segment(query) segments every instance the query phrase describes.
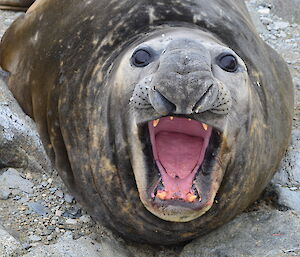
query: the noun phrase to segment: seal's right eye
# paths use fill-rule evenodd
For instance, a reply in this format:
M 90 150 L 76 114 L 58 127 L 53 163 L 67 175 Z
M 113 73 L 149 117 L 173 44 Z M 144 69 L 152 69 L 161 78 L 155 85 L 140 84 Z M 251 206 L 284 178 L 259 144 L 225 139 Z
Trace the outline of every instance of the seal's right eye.
M 235 72 L 237 70 L 238 66 L 238 62 L 236 58 L 236 57 L 231 54 L 221 54 L 221 55 L 217 57 L 217 64 L 224 70 L 228 72 Z
M 144 67 L 148 65 L 152 60 L 153 59 L 152 56 L 151 52 L 147 49 L 139 49 L 135 51 L 132 56 L 131 59 L 132 64 L 137 67 Z

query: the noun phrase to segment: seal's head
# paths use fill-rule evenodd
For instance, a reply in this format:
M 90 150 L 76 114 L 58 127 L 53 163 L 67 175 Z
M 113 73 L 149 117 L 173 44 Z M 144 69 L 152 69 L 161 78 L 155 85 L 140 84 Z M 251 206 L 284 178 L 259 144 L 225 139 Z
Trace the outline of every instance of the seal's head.
M 249 80 L 245 64 L 237 54 L 211 34 L 197 29 L 179 28 L 160 29 L 146 36 L 143 41 L 134 43 L 121 58 L 120 64 L 116 71 L 116 86 L 132 93 L 130 100 L 130 123 L 128 127 L 128 133 L 131 143 L 130 148 L 133 170 L 141 201 L 149 211 L 160 218 L 168 221 L 183 222 L 190 221 L 202 215 L 211 208 L 220 185 L 230 157 L 234 154 L 233 135 L 236 135 L 247 120 L 246 110 L 249 106 Z

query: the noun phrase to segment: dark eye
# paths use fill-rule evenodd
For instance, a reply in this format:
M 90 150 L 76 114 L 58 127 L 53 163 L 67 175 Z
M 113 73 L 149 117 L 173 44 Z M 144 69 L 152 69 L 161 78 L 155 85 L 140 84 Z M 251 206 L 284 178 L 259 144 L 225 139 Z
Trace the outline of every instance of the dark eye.
M 139 49 L 135 51 L 132 56 L 131 59 L 132 64 L 137 67 L 143 67 L 147 66 L 151 61 L 152 63 L 153 57 L 153 53 L 152 55 L 149 49 Z
M 234 72 L 236 71 L 238 67 L 238 63 L 236 57 L 230 54 L 225 54 L 227 55 L 222 55 L 217 58 L 217 64 L 224 70 L 228 72 Z

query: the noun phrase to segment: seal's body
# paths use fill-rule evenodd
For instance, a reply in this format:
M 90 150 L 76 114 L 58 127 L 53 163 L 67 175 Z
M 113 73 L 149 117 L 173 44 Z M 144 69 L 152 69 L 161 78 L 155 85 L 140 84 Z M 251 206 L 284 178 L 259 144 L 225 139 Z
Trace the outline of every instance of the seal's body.
M 76 197 L 88 210 L 92 216 L 124 236 L 136 240 L 161 244 L 170 244 L 187 240 L 206 233 L 228 221 L 256 200 L 275 172 L 288 144 L 293 114 L 293 87 L 288 69 L 281 58 L 259 38 L 242 1 L 233 0 L 155 1 L 146 0 L 130 1 L 79 1 L 41 0 L 34 3 L 24 17 L 20 17 L 5 34 L 1 46 L 1 66 L 10 73 L 9 86 L 22 107 L 36 121 L 44 144 L 64 181 Z
M 0 0 L 0 9 L 5 10 L 10 10 L 23 11 L 28 9 L 32 4 L 35 0 Z

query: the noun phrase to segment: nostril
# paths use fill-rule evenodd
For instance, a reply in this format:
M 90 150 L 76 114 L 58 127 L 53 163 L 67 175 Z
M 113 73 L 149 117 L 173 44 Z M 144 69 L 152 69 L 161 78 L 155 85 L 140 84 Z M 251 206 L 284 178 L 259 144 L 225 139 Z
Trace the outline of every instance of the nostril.
M 149 98 L 150 102 L 155 110 L 162 115 L 168 115 L 166 114 L 172 113 L 176 111 L 176 106 L 172 103 L 166 98 L 157 90 L 154 90 L 150 93 Z
M 193 108 L 193 112 L 198 113 L 204 112 L 212 108 L 217 98 L 218 94 L 218 87 L 214 86 L 214 84 L 211 84 L 208 88 L 207 90 L 198 101 Z

